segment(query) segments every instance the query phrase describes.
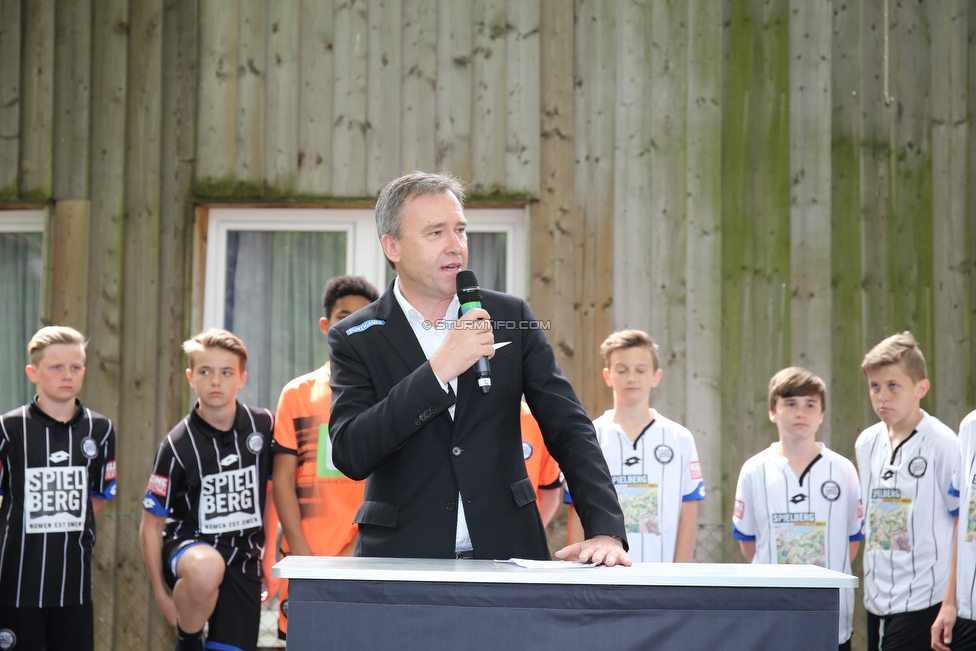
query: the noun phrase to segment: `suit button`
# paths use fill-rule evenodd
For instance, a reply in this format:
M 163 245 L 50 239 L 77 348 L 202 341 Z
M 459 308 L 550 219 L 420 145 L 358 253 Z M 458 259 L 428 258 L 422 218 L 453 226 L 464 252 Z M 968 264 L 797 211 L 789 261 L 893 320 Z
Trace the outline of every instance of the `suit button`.
M 455 456 L 460 456 L 462 452 L 462 449 L 458 447 L 454 447 L 452 450 L 452 454 Z
M 450 501 L 445 504 L 445 506 L 446 510 L 450 511 L 454 511 L 455 507 L 455 503 L 451 501 Z

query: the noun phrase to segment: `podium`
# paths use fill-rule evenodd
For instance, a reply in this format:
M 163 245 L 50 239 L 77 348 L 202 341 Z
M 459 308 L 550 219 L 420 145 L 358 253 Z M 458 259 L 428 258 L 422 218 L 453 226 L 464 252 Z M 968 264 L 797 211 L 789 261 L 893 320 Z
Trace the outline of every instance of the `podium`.
M 487 560 L 407 559 L 291 556 L 274 565 L 273 576 L 290 579 L 288 650 L 464 650 L 511 649 L 566 651 L 580 649 L 683 651 L 693 648 L 767 651 L 774 648 L 800 648 L 812 651 L 832 651 L 837 648 L 839 589 L 857 587 L 856 577 L 810 565 L 686 564 L 634 563 L 633 567 L 568 567 L 557 563 L 540 569 Z

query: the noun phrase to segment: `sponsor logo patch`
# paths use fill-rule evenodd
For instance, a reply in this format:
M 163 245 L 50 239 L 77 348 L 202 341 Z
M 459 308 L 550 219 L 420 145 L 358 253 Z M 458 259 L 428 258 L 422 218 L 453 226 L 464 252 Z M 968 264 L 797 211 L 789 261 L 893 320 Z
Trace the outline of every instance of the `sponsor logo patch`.
M 378 325 L 385 325 L 385 320 L 372 319 L 364 322 L 356 326 L 350 328 L 345 331 L 346 336 L 365 331 L 371 327 Z
M 702 473 L 700 463 L 699 461 L 692 461 L 690 464 L 690 475 L 692 480 L 701 480 L 703 476 Z
M 203 477 L 199 506 L 200 530 L 205 535 L 230 531 L 250 529 L 262 525 L 258 504 L 257 474 L 254 465 L 243 469 L 227 471 Z
M 741 500 L 735 500 L 733 513 L 734 517 L 741 520 L 745 514 L 745 503 Z
M 772 523 L 776 524 L 783 523 L 795 523 L 816 522 L 816 517 L 815 513 L 809 512 L 804 512 L 802 513 L 773 513 L 771 517 Z
M 105 481 L 112 481 L 116 479 L 116 462 L 117 461 L 113 460 L 106 463 L 104 473 L 104 477 Z
M 153 473 L 149 480 L 147 491 L 148 492 L 161 497 L 166 497 L 168 494 L 168 478 L 164 476 Z
M 25 472 L 25 529 L 28 534 L 39 533 L 81 531 L 84 529 L 88 499 L 88 481 L 87 468 L 80 465 L 62 468 L 27 468 Z

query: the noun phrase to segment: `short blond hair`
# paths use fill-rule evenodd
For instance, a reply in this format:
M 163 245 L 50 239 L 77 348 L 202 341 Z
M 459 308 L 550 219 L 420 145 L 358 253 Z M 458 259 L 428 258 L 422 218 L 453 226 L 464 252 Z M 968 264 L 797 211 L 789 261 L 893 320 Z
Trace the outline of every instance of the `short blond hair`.
M 613 351 L 630 348 L 646 348 L 651 354 L 655 373 L 659 369 L 658 346 L 647 332 L 639 330 L 624 330 L 613 333 L 605 339 L 600 348 L 600 353 L 605 359 L 606 367 L 610 367 L 610 357 Z
M 770 380 L 768 390 L 769 410 L 774 412 L 778 398 L 808 397 L 817 396 L 820 400 L 822 411 L 826 410 L 826 387 L 824 381 L 817 375 L 802 367 L 788 367 L 777 372 Z
M 84 355 L 87 342 L 82 334 L 73 328 L 65 326 L 46 326 L 37 331 L 30 340 L 27 347 L 30 363 L 36 366 L 43 359 L 43 355 L 46 348 L 53 345 L 75 345 L 80 346 Z
M 248 352 L 242 340 L 232 333 L 226 330 L 218 328 L 212 328 L 191 338 L 183 343 L 183 349 L 187 356 L 190 370 L 194 368 L 196 361 L 196 357 L 206 349 L 217 348 L 223 349 L 236 355 L 240 361 L 240 369 L 243 373 L 248 356 Z
M 912 333 L 907 331 L 888 337 L 872 348 L 865 356 L 861 365 L 862 372 L 866 375 L 870 372 L 889 366 L 900 364 L 905 372 L 913 382 L 917 383 L 927 377 L 927 371 L 925 359 Z

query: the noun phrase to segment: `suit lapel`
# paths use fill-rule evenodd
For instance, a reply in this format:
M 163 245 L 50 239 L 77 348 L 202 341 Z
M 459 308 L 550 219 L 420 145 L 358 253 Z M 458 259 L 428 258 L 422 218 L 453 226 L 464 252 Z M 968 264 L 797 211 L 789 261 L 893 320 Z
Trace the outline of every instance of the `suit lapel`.
M 386 338 L 397 355 L 405 363 L 410 373 L 428 360 L 403 311 L 396 300 L 391 284 L 377 302 L 376 307 L 377 318 L 385 320 L 388 327 L 379 328 L 380 333 Z

